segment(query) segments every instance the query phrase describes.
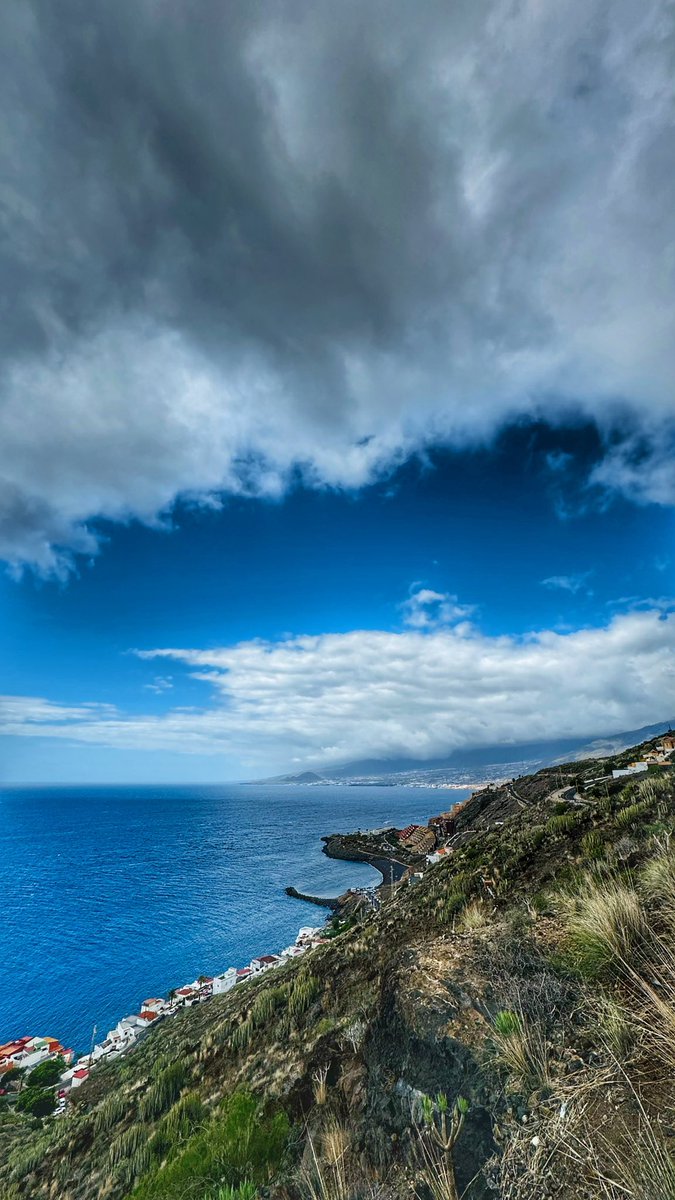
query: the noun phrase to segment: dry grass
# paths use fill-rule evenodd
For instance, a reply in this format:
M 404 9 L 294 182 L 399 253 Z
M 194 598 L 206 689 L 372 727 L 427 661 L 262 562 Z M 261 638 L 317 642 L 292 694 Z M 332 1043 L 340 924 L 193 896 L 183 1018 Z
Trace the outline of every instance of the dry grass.
M 483 899 L 477 898 L 468 903 L 457 919 L 456 926 L 457 931 L 467 933 L 473 933 L 482 930 L 488 923 L 490 915 L 490 911 L 486 903 Z
M 301 1188 L 309 1200 L 348 1200 L 352 1192 L 352 1166 L 350 1158 L 350 1135 L 346 1126 L 336 1120 L 331 1120 L 317 1137 L 308 1133 L 303 1163 L 300 1173 Z
M 322 1106 L 326 1104 L 328 1096 L 328 1087 L 327 1082 L 328 1066 L 323 1066 L 312 1073 L 312 1088 L 314 1100 L 316 1104 Z
M 558 903 L 566 926 L 571 953 L 577 967 L 588 978 L 598 978 L 614 970 L 623 969 L 632 962 L 637 950 L 649 936 L 649 925 L 638 895 L 634 888 L 613 876 L 589 876 L 579 889 L 572 893 L 563 894 Z
M 496 1061 L 505 1068 L 513 1082 L 520 1086 L 533 1090 L 550 1082 L 550 1073 L 547 1044 L 543 1030 L 539 1022 L 528 1020 L 521 1011 L 503 1010 L 497 1013 L 493 1023 L 492 1038 Z

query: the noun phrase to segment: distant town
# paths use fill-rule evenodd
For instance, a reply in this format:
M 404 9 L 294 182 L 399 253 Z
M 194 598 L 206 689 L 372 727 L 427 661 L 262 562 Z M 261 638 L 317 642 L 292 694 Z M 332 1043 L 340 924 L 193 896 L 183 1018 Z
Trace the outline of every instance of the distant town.
M 61 1116 L 66 1112 L 71 1091 L 82 1085 L 98 1064 L 116 1060 L 129 1052 L 160 1022 L 172 1017 L 185 1008 L 206 1002 L 213 996 L 223 994 L 262 972 L 280 967 L 324 941 L 321 927 L 303 926 L 299 931 L 294 943 L 276 954 L 261 954 L 243 968 L 230 967 L 215 977 L 201 975 L 192 982 L 173 989 L 164 997 L 150 997 L 143 1001 L 138 1012 L 121 1018 L 99 1043 L 95 1042 L 95 1026 L 89 1051 L 76 1057 L 72 1048 L 65 1048 L 57 1038 L 41 1036 L 23 1036 L 0 1046 L 0 1095 L 15 1102 L 17 1107 L 36 1116 Z

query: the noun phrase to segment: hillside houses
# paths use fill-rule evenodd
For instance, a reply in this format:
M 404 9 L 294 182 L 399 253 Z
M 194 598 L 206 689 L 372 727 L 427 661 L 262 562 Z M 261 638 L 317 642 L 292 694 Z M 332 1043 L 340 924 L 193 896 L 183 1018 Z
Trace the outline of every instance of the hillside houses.
M 0 1046 L 0 1074 L 14 1068 L 19 1068 L 25 1070 L 31 1070 L 45 1061 L 62 1057 L 66 1063 L 71 1063 L 73 1056 L 73 1051 L 62 1046 L 58 1039 L 47 1037 L 33 1037 L 27 1036 Z

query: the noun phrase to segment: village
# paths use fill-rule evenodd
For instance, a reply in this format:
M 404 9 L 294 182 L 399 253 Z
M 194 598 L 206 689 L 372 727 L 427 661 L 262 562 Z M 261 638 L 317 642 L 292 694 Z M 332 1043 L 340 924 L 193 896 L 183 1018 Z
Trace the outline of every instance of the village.
M 98 1064 L 112 1061 L 128 1053 L 158 1024 L 188 1007 L 203 1003 L 264 972 L 280 967 L 324 941 L 321 927 L 305 926 L 300 928 L 295 942 L 276 954 L 263 954 L 252 959 L 248 966 L 241 968 L 230 967 L 216 977 L 200 976 L 192 982 L 171 990 L 166 997 L 150 997 L 143 1001 L 138 1012 L 122 1018 L 100 1043 L 94 1043 L 95 1027 L 89 1052 L 76 1058 L 73 1050 L 65 1047 L 54 1037 L 24 1036 L 0 1046 L 0 1097 L 20 1097 L 26 1075 L 28 1084 L 32 1086 L 34 1072 L 40 1067 L 45 1081 L 52 1078 L 43 1071 L 44 1063 L 57 1064 L 66 1068 L 52 1080 L 55 1092 L 51 1113 L 40 1114 L 60 1116 L 66 1112 L 71 1091 L 81 1086 Z
M 39 1115 L 64 1115 L 72 1090 L 81 1086 L 98 1064 L 112 1061 L 130 1052 L 155 1026 L 184 1009 L 205 1002 L 265 972 L 279 968 L 329 939 L 331 926 L 305 926 L 299 929 L 295 942 L 276 954 L 260 954 L 243 967 L 231 966 L 214 977 L 202 975 L 190 983 L 171 989 L 166 997 L 146 997 L 138 1011 L 120 1019 L 101 1042 L 95 1042 L 96 1026 L 89 1051 L 77 1057 L 55 1037 L 24 1036 L 0 1046 L 0 1098 L 19 1104 L 24 1085 L 39 1091 L 37 1079 L 45 1069 L 44 1064 L 59 1064 L 43 1077 L 55 1089 L 48 1102 L 41 1089 L 46 1109 Z M 329 856 L 372 862 L 384 877 L 381 887 L 352 888 L 334 903 L 288 890 L 295 896 L 332 907 L 334 916 L 352 917 L 361 909 L 378 911 L 384 898 L 402 885 L 413 885 L 423 878 L 424 871 L 452 853 L 455 840 L 470 831 L 457 832 L 458 819 L 470 801 L 464 801 L 429 819 L 426 825 L 410 824 L 401 830 L 390 828 L 349 835 L 334 835 L 324 839 Z M 602 775 L 585 776 L 583 791 L 607 781 L 672 767 L 675 754 L 675 734 L 669 733 L 651 742 L 639 757 Z M 506 797 L 521 803 L 512 783 L 489 784 L 471 798 L 474 803 L 495 790 L 502 790 Z M 552 791 L 551 798 L 583 802 L 575 786 Z

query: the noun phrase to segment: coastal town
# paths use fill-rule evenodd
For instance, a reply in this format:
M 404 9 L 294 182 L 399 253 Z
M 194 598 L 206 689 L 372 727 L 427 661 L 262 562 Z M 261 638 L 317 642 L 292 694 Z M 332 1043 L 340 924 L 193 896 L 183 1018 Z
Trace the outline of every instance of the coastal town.
M 37 1070 L 37 1079 L 50 1080 L 55 1092 L 50 1113 L 39 1114 L 59 1116 L 66 1112 L 71 1091 L 80 1087 L 99 1064 L 113 1061 L 127 1054 L 159 1023 L 174 1016 L 182 1010 L 205 1002 L 266 971 L 281 967 L 324 941 L 321 927 L 302 926 L 294 942 L 276 954 L 263 954 L 252 959 L 248 965 L 240 968 L 230 967 L 215 977 L 201 975 L 194 981 L 170 990 L 166 997 L 150 997 L 142 1001 L 139 1011 L 120 1019 L 101 1042 L 95 1043 L 93 1035 L 90 1050 L 76 1058 L 73 1050 L 65 1047 L 54 1037 L 24 1036 L 0 1046 L 0 1097 L 21 1096 L 25 1081 L 30 1086 Z M 52 1077 L 44 1071 L 45 1063 L 62 1069 Z
M 152 996 L 143 1000 L 138 1011 L 120 1019 L 101 1041 L 95 1042 L 95 1026 L 88 1052 L 78 1055 L 51 1036 L 21 1036 L 0 1046 L 0 1098 L 20 1104 L 27 1094 L 34 1091 L 38 1114 L 59 1116 L 66 1112 L 72 1091 L 80 1087 L 99 1064 L 114 1061 L 132 1050 L 154 1027 L 185 1009 L 206 1002 L 264 973 L 281 967 L 331 938 L 331 925 L 301 927 L 294 942 L 279 952 L 256 955 L 245 967 L 230 966 L 217 976 L 201 975 L 191 982 L 171 989 L 165 997 Z M 353 887 L 336 899 L 308 896 L 287 887 L 287 895 L 329 908 L 332 921 L 350 920 L 367 911 L 377 912 L 389 896 L 401 886 L 410 886 L 422 879 L 426 870 L 446 858 L 467 835 L 503 825 L 503 820 L 482 817 L 483 810 L 488 803 L 497 814 L 507 816 L 510 808 L 527 806 L 512 781 L 490 783 L 447 811 L 431 817 L 425 825 L 411 823 L 400 830 L 392 827 L 349 834 L 334 834 L 324 838 L 324 851 L 329 857 L 370 863 L 383 877 L 378 887 Z M 636 756 L 605 760 L 605 773 L 599 776 L 590 765 L 573 786 L 565 786 L 566 779 L 552 767 L 548 776 L 548 799 L 562 805 L 584 805 L 584 793 L 599 786 L 621 786 L 625 777 L 673 769 L 675 761 L 675 733 L 670 732 L 643 745 Z

